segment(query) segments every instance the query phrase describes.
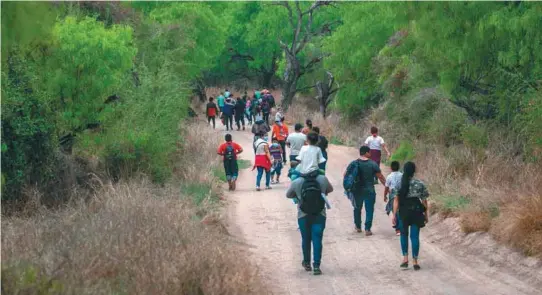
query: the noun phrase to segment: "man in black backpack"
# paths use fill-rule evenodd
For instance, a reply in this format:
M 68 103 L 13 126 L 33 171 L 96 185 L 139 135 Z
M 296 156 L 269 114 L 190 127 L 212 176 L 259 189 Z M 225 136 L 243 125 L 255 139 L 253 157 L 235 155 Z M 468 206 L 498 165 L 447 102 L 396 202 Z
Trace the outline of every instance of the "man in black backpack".
M 361 227 L 361 209 L 365 203 L 366 220 L 365 224 L 366 236 L 371 236 L 372 234 L 371 230 L 374 210 L 374 206 L 376 201 L 376 194 L 374 186 L 374 180 L 376 176 L 384 186 L 385 184 L 385 179 L 377 163 L 370 159 L 370 150 L 368 146 L 362 146 L 360 149 L 360 158 L 350 163 L 346 170 L 345 175 L 352 173 L 354 169 L 357 169 L 357 177 L 351 191 L 351 199 L 354 209 L 353 211 L 354 217 L 355 230 L 360 233 L 362 232 Z
M 292 182 L 286 193 L 287 198 L 296 198 L 298 202 L 298 223 L 302 239 L 302 246 L 303 258 L 302 265 L 307 272 L 313 270 L 314 275 L 321 275 L 320 267 L 322 252 L 322 242 L 326 221 L 326 209 L 324 200 L 322 194 L 326 195 L 332 192 L 333 188 L 326 177 L 322 175 L 318 175 L 318 170 L 306 175 L 303 175 Z M 313 269 L 311 267 L 311 243 L 313 250 Z
M 220 145 L 217 150 L 217 154 L 223 156 L 223 161 L 225 172 L 229 187 L 230 192 L 236 189 L 236 182 L 238 175 L 238 170 L 237 155 L 243 152 L 242 147 L 238 144 L 232 141 L 232 134 L 225 134 L 225 140 L 226 142 Z

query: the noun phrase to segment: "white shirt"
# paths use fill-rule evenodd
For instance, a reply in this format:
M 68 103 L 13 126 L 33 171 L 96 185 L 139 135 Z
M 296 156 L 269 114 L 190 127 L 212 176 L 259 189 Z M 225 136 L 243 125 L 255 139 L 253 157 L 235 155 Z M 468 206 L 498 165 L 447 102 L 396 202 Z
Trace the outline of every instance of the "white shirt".
M 264 140 L 260 138 L 255 142 L 254 141 L 254 146 L 256 149 L 255 155 L 264 155 L 266 154 L 265 150 L 265 146 L 269 144 Z
M 385 143 L 382 137 L 378 136 L 374 137 L 375 136 L 370 136 L 366 139 L 365 144 L 366 146 L 367 144 L 369 148 L 373 150 L 380 150 L 382 149 L 382 145 L 385 144 Z
M 280 111 L 277 111 L 276 115 L 275 113 L 275 122 L 279 121 L 280 122 L 283 117 L 282 113 Z
M 323 156 L 321 150 L 318 146 L 307 145 L 302 147 L 299 154 L 296 159 L 300 161 L 300 162 L 297 168 L 300 173 L 305 174 L 319 169 L 318 165 L 325 162 L 327 160 Z
M 290 144 L 290 155 L 295 156 L 295 155 L 299 155 L 301 149 L 305 144 L 306 139 L 306 135 L 300 132 L 296 132 L 292 134 L 291 134 L 287 137 L 286 142 Z
M 402 175 L 404 175 L 400 172 L 396 171 L 397 172 L 393 172 L 387 176 L 385 184 L 385 186 L 391 189 L 394 189 L 398 190 L 400 188 L 401 184 Z

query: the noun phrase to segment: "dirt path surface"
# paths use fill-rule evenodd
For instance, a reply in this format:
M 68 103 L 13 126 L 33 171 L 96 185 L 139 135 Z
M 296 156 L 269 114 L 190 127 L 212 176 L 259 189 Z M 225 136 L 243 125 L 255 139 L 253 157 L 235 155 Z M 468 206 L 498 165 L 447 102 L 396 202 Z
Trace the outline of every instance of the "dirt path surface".
M 382 199 L 383 187 L 378 185 L 373 226 L 373 236 L 367 237 L 363 234 L 354 233 L 351 203 L 343 196 L 342 175 L 349 162 L 358 156 L 356 149 L 331 145 L 329 149 L 329 159 L 327 176 L 336 189 L 329 197 L 332 207 L 327 213 L 327 222 L 323 241 L 322 276 L 314 276 L 301 268 L 301 239 L 297 224 L 295 205 L 284 196 L 288 183 L 285 168 L 280 184 L 272 185 L 273 189 L 259 192 L 255 191 L 256 172 L 247 169 L 241 170 L 236 193 L 227 193 L 229 228 L 230 233 L 248 246 L 247 250 L 252 254 L 273 294 L 340 294 L 480 294 L 542 294 L 542 291 L 528 281 L 507 273 L 505 269 L 492 267 L 489 263 L 473 263 L 441 250 L 438 241 L 431 241 L 424 237 L 424 228 L 421 233 L 420 263 L 422 271 L 399 270 L 401 255 L 399 239 L 391 227 L 391 223 L 384 211 L 384 204 Z M 242 145 L 245 151 L 240 157 L 253 163 L 252 134 L 248 131 L 233 131 L 233 140 Z

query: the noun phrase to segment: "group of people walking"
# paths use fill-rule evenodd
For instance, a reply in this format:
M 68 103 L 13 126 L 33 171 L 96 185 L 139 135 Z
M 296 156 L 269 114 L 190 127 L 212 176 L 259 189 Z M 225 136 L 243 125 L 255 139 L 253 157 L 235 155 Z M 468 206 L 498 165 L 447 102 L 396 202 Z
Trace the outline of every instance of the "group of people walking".
M 307 271 L 312 271 L 314 275 L 321 275 L 322 241 L 326 224 L 326 210 L 332 208 L 326 196 L 335 189 L 325 175 L 326 165 L 328 158 L 328 142 L 311 120 L 306 120 L 304 127 L 301 123 L 294 124 L 294 132 L 290 133 L 284 121 L 284 116 L 278 108 L 272 128 L 261 114 L 257 113 L 251 130 L 254 135 L 253 147 L 255 154 L 253 170 L 257 170 L 256 183 L 256 190 L 261 191 L 261 182 L 265 174 L 265 189 L 271 189 L 271 184 L 280 182 L 280 178 L 283 167 L 290 161 L 288 176 L 291 181 L 285 196 L 293 201 L 297 206 L 297 217 L 299 229 L 301 233 L 302 267 Z M 383 150 L 391 156 L 383 138 L 378 135 L 378 129 L 372 126 L 370 134 L 359 149 L 359 158 L 351 162 L 347 167 L 343 177 L 344 194 L 352 204 L 354 229 L 357 234 L 365 232 L 365 236 L 373 236 L 372 227 L 376 197 L 375 185 L 379 182 L 385 186 L 383 199 L 386 204 L 386 214 L 391 215 L 392 225 L 400 239 L 403 258 L 400 268 L 409 268 L 409 236 L 412 244 L 412 262 L 414 270 L 421 270 L 418 260 L 420 243 L 419 238 L 420 229 L 428 222 L 428 191 L 424 183 L 415 177 L 416 167 L 413 162 L 406 162 L 401 173 L 399 161 L 391 162 L 392 173 L 385 178 L 380 168 L 381 155 Z M 232 161 L 237 156 L 226 156 L 231 153 L 237 155 L 243 151 L 241 147 L 232 141 L 231 134 L 226 134 L 226 142 L 219 147 L 218 153 L 224 156 L 224 165 L 231 190 L 235 190 L 235 183 L 238 173 L 237 164 Z M 365 207 L 365 222 L 362 229 L 362 211 Z M 286 146 L 290 150 L 287 158 Z M 271 142 L 268 135 L 271 131 Z
M 235 98 L 233 94 L 227 89 L 219 95 L 215 104 L 214 97 L 209 97 L 209 101 L 206 106 L 206 114 L 209 125 L 212 121 L 213 128 L 216 128 L 216 118 L 219 117 L 225 126 L 226 131 L 233 130 L 234 120 L 238 130 L 245 130 L 245 120 L 248 125 L 251 125 L 259 119 L 264 120 L 269 126 L 269 120 L 271 111 L 275 106 L 275 100 L 271 93 L 266 89 L 254 91 L 253 95 L 249 96 L 246 91 L 242 96 Z M 281 113 L 279 109 L 278 113 Z

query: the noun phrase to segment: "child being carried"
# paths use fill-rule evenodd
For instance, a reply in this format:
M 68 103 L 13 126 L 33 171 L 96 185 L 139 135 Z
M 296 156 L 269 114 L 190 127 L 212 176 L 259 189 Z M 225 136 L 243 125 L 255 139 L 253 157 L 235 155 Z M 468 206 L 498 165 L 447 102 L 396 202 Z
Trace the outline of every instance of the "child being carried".
M 299 165 L 298 167 L 299 162 L 295 161 L 291 161 L 290 164 L 290 168 L 288 172 L 288 178 L 292 181 L 302 176 L 302 174 L 299 170 Z M 331 207 L 326 195 L 322 193 L 322 197 L 326 203 L 326 207 L 327 209 L 331 209 Z M 318 173 L 320 175 L 325 175 L 325 171 L 319 168 Z M 294 204 L 298 204 L 298 199 L 296 198 L 291 199 L 293 200 Z

